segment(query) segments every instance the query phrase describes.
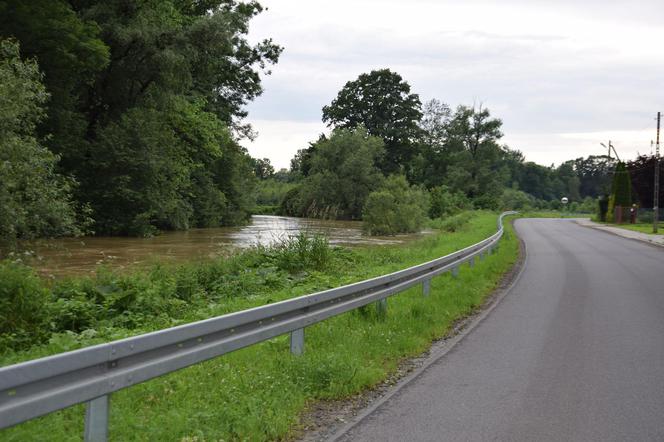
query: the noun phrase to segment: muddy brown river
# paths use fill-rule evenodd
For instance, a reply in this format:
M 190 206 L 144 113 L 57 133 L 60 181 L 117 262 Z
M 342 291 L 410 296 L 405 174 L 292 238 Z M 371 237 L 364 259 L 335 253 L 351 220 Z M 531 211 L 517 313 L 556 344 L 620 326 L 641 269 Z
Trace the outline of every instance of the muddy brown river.
M 91 274 L 101 265 L 116 269 L 130 269 L 148 265 L 155 262 L 183 262 L 217 257 L 227 255 L 240 248 L 245 248 L 257 245 L 268 245 L 303 232 L 310 234 L 322 234 L 327 236 L 331 244 L 350 246 L 373 244 L 392 244 L 405 242 L 419 237 L 423 234 L 388 237 L 369 237 L 362 235 L 361 222 L 349 221 L 332 221 L 261 215 L 254 215 L 248 225 L 240 227 L 208 228 L 176 232 L 166 232 L 151 238 L 115 237 L 96 237 L 72 238 L 38 241 L 25 245 L 34 255 L 27 260 L 43 275 L 56 277 Z

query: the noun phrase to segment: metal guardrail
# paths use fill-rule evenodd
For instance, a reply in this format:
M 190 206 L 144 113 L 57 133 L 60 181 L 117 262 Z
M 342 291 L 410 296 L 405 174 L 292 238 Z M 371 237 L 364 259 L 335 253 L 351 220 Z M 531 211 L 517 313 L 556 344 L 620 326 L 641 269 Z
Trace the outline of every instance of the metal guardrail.
M 106 441 L 108 433 L 109 395 L 114 392 L 180 369 L 286 333 L 291 333 L 290 345 L 292 354 L 301 354 L 304 349 L 304 328 L 328 318 L 377 301 L 385 309 L 386 298 L 422 282 L 424 296 L 429 294 L 431 277 L 450 271 L 456 277 L 460 264 L 467 262 L 473 267 L 476 257 L 482 259 L 496 247 L 503 233 L 502 219 L 516 212 L 505 212 L 499 216 L 497 232 L 485 240 L 443 257 L 393 273 L 333 289 L 188 324 L 0 368 L 0 429 L 8 427 L 80 403 L 87 402 L 85 421 L 85 441 Z

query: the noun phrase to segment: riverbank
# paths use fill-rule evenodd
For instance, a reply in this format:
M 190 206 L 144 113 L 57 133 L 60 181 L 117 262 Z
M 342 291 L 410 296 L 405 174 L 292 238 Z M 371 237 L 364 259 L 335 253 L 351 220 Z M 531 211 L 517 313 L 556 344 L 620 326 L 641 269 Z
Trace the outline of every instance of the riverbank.
M 390 298 L 387 314 L 379 314 L 372 308 L 366 308 L 334 318 L 307 329 L 306 352 L 301 358 L 290 355 L 286 335 L 115 394 L 112 399 L 110 437 L 117 440 L 272 440 L 291 436 L 298 431 L 299 417 L 307 406 L 321 399 L 343 398 L 376 385 L 392 373 L 403 359 L 421 353 L 435 339 L 445 335 L 455 321 L 473 311 L 492 290 L 518 256 L 518 242 L 509 225 L 499 251 L 471 269 L 464 267 L 456 280 L 447 275 L 433 279 L 430 297 L 423 298 L 419 287 Z M 442 231 L 409 244 L 358 249 L 332 249 L 331 255 L 319 246 L 311 248 L 308 267 L 298 267 L 298 262 L 287 249 L 280 252 L 256 251 L 235 262 L 211 264 L 203 268 L 181 267 L 175 271 L 155 270 L 142 278 L 115 277 L 115 287 L 144 298 L 139 305 L 169 299 L 158 296 L 161 290 L 172 290 L 176 307 L 161 314 L 143 313 L 145 323 L 131 329 L 100 321 L 98 328 L 54 335 L 47 344 L 24 351 L 4 354 L 2 365 L 155 329 L 264 304 L 380 275 L 450 253 L 487 237 L 495 231 L 496 214 L 480 212 L 469 215 L 466 223 L 455 223 L 455 233 Z M 1 433 L 3 440 L 68 440 L 82 433 L 83 407 L 77 406 L 19 426 Z M 176 318 L 166 318 L 169 312 L 180 313 Z M 188 292 L 191 296 L 187 302 L 183 298 Z M 140 321 L 137 311 L 133 321 Z
M 179 264 L 187 262 L 224 258 L 240 250 L 258 246 L 267 246 L 302 233 L 309 235 L 324 235 L 331 244 L 350 247 L 378 244 L 384 245 L 408 242 L 418 238 L 427 233 L 400 235 L 389 237 L 370 237 L 363 234 L 361 221 L 326 220 L 264 215 L 253 215 L 247 225 L 234 227 L 204 228 L 165 232 L 148 238 L 132 237 L 85 237 L 35 240 L 21 244 L 21 257 L 45 277 L 52 278 L 94 276 L 100 266 L 118 272 L 132 271 L 138 268 L 149 268 L 158 262 L 164 264 Z

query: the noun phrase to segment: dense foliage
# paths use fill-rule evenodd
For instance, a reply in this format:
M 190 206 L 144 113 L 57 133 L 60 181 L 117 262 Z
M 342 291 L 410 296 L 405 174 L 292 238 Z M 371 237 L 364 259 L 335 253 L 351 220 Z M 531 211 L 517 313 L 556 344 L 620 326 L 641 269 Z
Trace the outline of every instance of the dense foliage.
M 46 342 L 50 338 L 60 333 L 75 333 L 112 328 L 140 329 L 148 322 L 158 322 L 163 328 L 172 324 L 193 308 L 206 308 L 210 303 L 233 297 L 240 298 L 250 297 L 267 289 L 278 289 L 291 281 L 306 276 L 306 272 L 321 270 L 343 258 L 343 251 L 332 249 L 324 237 L 300 235 L 280 242 L 270 247 L 255 247 L 233 257 L 202 264 L 197 263 L 176 268 L 155 267 L 145 274 L 119 275 L 100 271 L 95 278 L 78 278 L 58 280 L 51 284 L 37 276 L 33 270 L 18 261 L 0 260 L 0 354 L 11 349 L 19 349 Z
M 622 219 L 622 215 L 618 215 L 615 212 L 615 208 L 622 208 L 624 215 L 625 209 L 630 207 L 632 203 L 632 196 L 631 179 L 624 162 L 618 162 L 614 171 L 611 189 L 611 192 L 608 199 L 607 215 L 606 219 L 610 222 L 619 221 L 618 216 Z
M 615 206 L 627 207 L 631 206 L 632 196 L 631 181 L 629 173 L 624 163 L 623 162 L 619 162 L 616 167 L 613 180 L 612 189 L 612 194 Z
M 419 97 L 400 75 L 385 68 L 364 74 L 346 84 L 331 103 L 323 108 L 323 121 L 336 129 L 361 130 L 384 141 L 385 156 L 373 159 L 373 170 L 369 166 L 372 160 L 365 158 L 365 166 L 373 171 L 371 182 L 379 188 L 383 179 L 375 172 L 380 171 L 384 177 L 395 174 L 405 177 L 410 185 L 423 186 L 429 193 L 429 216 L 434 218 L 448 216 L 468 208 L 501 209 L 559 209 L 563 195 L 570 199 L 570 210 L 596 211 L 595 198 L 608 194 L 615 161 L 605 156 L 593 156 L 568 161 L 557 167 L 548 167 L 525 161 L 522 154 L 501 143 L 503 123 L 484 106 L 459 106 L 455 109 L 436 98 L 421 105 Z M 391 200 L 385 192 L 371 198 L 371 209 L 340 210 L 341 201 L 354 198 L 359 203 L 366 201 L 367 185 L 343 185 L 344 176 L 352 184 L 359 179 L 342 171 L 347 167 L 342 160 L 325 161 L 327 154 L 320 151 L 329 140 L 322 134 L 318 141 L 310 143 L 307 148 L 299 150 L 291 162 L 290 176 L 298 184 L 286 194 L 281 207 L 282 213 L 303 216 L 330 216 L 356 218 L 362 211 L 366 222 L 368 214 L 395 212 L 387 209 Z M 380 228 L 368 227 L 369 232 L 387 232 L 395 229 L 384 227 L 393 222 L 385 219 Z M 370 224 L 375 227 L 380 222 L 372 216 Z M 324 174 L 320 167 L 321 161 L 325 162 Z
M 627 163 L 626 168 L 630 176 L 634 199 L 639 202 L 640 206 L 646 208 L 652 208 L 654 205 L 653 201 L 654 197 L 654 176 L 656 159 L 654 155 L 647 156 L 643 154 L 634 160 Z M 660 208 L 664 203 L 664 186 L 660 182 L 659 193 L 659 202 Z M 659 164 L 660 172 L 660 180 L 664 180 L 664 161 L 660 160 Z
M 323 107 L 323 121 L 334 127 L 353 129 L 363 125 L 369 134 L 381 138 L 385 144 L 386 155 L 381 162 L 381 168 L 386 174 L 401 171 L 410 161 L 413 154 L 413 147 L 420 134 L 419 121 L 422 116 L 419 95 L 410 93 L 410 85 L 398 74 L 387 69 L 382 69 L 359 75 L 357 80 L 346 83 L 331 104 Z
M 373 196 L 373 209 L 364 211 L 369 195 L 383 187 L 387 176 L 398 175 L 428 191 L 430 217 L 447 216 L 468 208 L 555 208 L 563 195 L 578 205 L 585 198 L 607 194 L 613 162 L 604 156 L 568 161 L 556 168 L 525 162 L 522 154 L 501 143 L 503 123 L 484 106 L 459 106 L 455 109 L 435 98 L 423 104 L 404 77 L 389 69 L 374 70 L 346 83 L 329 105 L 322 107 L 323 121 L 334 129 L 295 154 L 289 172 L 276 172 L 268 159 L 252 159 L 238 143 L 241 138 L 254 136 L 251 127 L 244 122 L 246 103 L 262 93 L 261 78 L 278 59 L 282 49 L 269 39 L 252 44 L 247 38 L 249 21 L 263 10 L 256 1 L 210 0 L 204 2 L 162 1 L 37 0 L 30 2 L 0 0 L 0 38 L 3 42 L 2 117 L 11 118 L 17 107 L 24 106 L 23 127 L 4 127 L 1 156 L 5 159 L 0 197 L 0 234 L 4 243 L 19 238 L 79 234 L 84 227 L 97 234 L 151 235 L 161 229 L 182 229 L 243 223 L 252 212 L 269 213 L 277 209 L 289 215 L 355 219 L 376 211 L 379 196 Z M 388 190 L 379 197 L 386 208 Z M 411 229 L 417 224 L 401 221 Z
M 246 39 L 249 21 L 263 10 L 259 3 L 252 1 L 245 3 L 228 0 L 185 2 L 176 0 L 127 2 L 120 0 L 103 1 L 43 0 L 32 1 L 0 0 L 0 38 L 15 38 L 21 44 L 22 58 L 36 61 L 43 72 L 46 89 L 51 98 L 46 105 L 46 116 L 37 127 L 37 133 L 51 152 L 61 157 L 57 171 L 78 181 L 73 194 L 80 207 L 90 207 L 96 233 L 148 235 L 159 229 L 183 229 L 193 226 L 213 226 L 243 222 L 249 215 L 254 203 L 255 163 L 238 143 L 240 137 L 252 135 L 251 128 L 242 122 L 245 104 L 261 93 L 260 72 L 268 73 L 267 65 L 277 62 L 281 49 L 270 40 L 252 44 Z
M 367 130 L 360 126 L 356 129 L 336 129 L 329 138 L 323 138 L 314 145 L 308 173 L 298 186 L 287 194 L 282 205 L 282 212 L 292 215 L 327 218 L 360 219 L 367 198 L 370 193 L 380 187 L 384 179 L 379 167 L 385 152 L 384 143 L 380 138 L 368 134 Z
M 417 232 L 422 228 L 427 217 L 429 206 L 429 195 L 425 190 L 418 187 L 409 185 L 404 176 L 400 175 L 394 175 L 387 178 L 381 187 L 368 195 L 363 211 L 363 227 L 370 235 L 392 235 L 400 233 Z
M 44 117 L 44 105 L 48 99 L 48 94 L 41 81 L 42 77 L 34 60 L 20 60 L 18 43 L 11 40 L 0 41 L 0 242 L 13 242 L 18 238 L 31 238 L 39 236 L 78 234 L 75 206 L 71 199 L 73 181 L 55 172 L 58 157 L 46 148 L 36 134 L 36 127 Z

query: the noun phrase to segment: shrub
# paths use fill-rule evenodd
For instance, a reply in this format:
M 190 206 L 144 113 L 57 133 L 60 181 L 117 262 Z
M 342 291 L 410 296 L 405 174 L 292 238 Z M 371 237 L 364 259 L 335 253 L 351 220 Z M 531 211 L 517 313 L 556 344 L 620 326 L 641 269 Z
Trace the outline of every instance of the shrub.
M 535 198 L 527 193 L 516 189 L 506 188 L 503 192 L 501 199 L 501 207 L 506 210 L 521 210 L 528 209 L 532 208 L 535 204 Z
M 459 214 L 443 219 L 436 223 L 432 223 L 432 227 L 441 229 L 441 230 L 449 232 L 455 232 L 459 230 L 471 220 L 474 215 L 474 212 L 464 212 Z
M 287 192 L 282 201 L 281 212 L 290 215 L 323 218 L 335 218 L 360 219 L 368 194 L 379 188 L 383 180 L 383 176 L 377 166 L 384 154 L 384 145 L 381 139 L 368 134 L 365 128 L 354 129 L 336 129 L 329 139 L 323 138 L 316 143 L 310 159 L 311 166 L 309 174 L 299 186 Z
M 430 190 L 431 203 L 429 211 L 429 218 L 438 218 L 444 216 L 451 215 L 470 208 L 472 206 L 470 201 L 463 192 L 458 191 L 452 192 L 449 187 L 444 185 L 442 186 L 435 187 Z
M 399 233 L 417 232 L 422 228 L 429 208 L 429 197 L 427 192 L 417 186 L 409 186 L 404 176 L 389 176 L 381 190 L 370 193 L 363 211 L 364 229 L 369 235 L 393 235 Z
M 0 348 L 25 347 L 37 342 L 48 334 L 48 318 L 49 292 L 42 285 L 41 281 L 30 268 L 21 264 L 9 261 L 1 261 L 0 266 Z
M 473 206 L 479 209 L 490 210 L 497 210 L 500 208 L 501 200 L 500 193 L 494 194 L 490 193 L 488 194 L 483 194 L 474 198 L 472 201 L 473 202 Z
M 298 235 L 291 237 L 280 242 L 275 245 L 270 249 L 270 253 L 275 261 L 277 268 L 292 273 L 308 269 L 321 270 L 328 264 L 331 258 L 331 250 L 328 239 L 321 235 L 308 236 L 305 232 Z

